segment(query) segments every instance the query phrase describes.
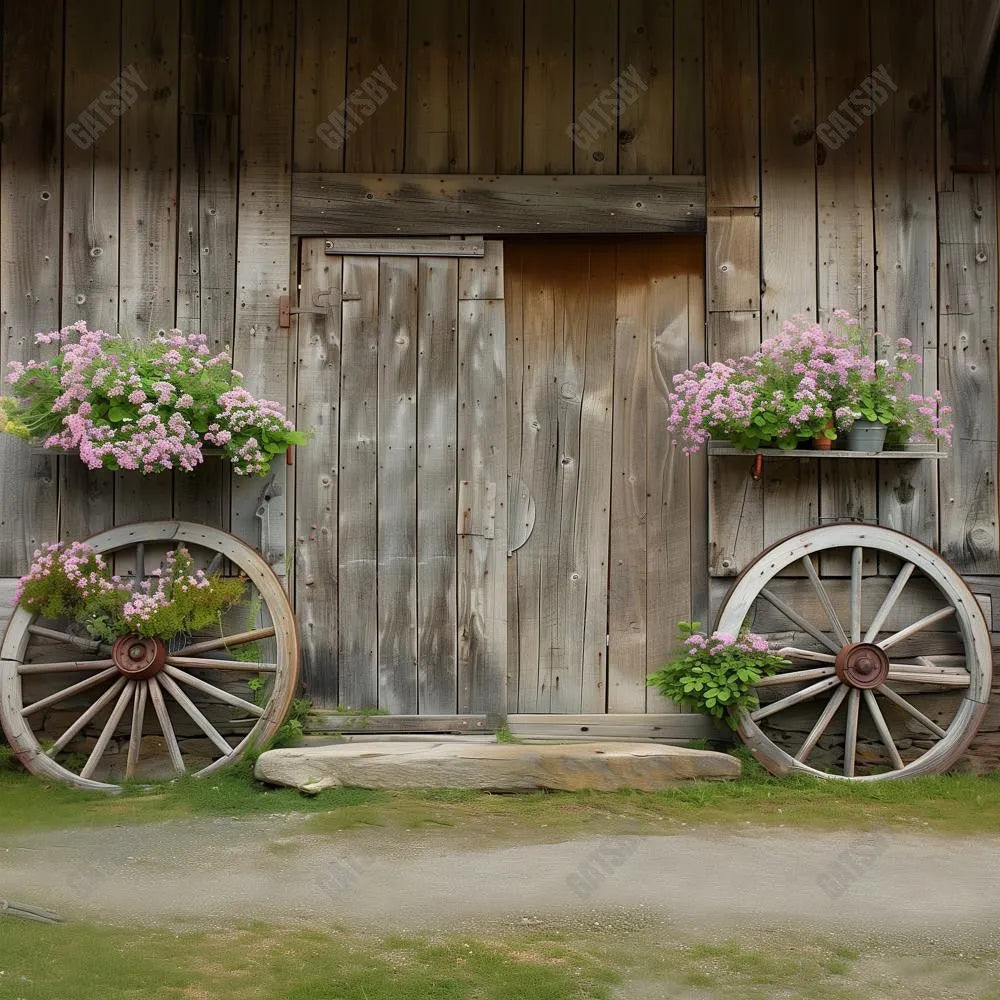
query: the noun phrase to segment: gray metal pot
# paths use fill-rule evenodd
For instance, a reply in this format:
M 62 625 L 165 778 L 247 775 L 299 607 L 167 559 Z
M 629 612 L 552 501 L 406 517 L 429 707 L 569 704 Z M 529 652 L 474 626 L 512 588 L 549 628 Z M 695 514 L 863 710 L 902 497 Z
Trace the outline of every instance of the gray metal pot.
M 854 422 L 848 431 L 847 442 L 847 449 L 851 451 L 868 452 L 878 452 L 883 450 L 887 429 L 887 425 L 860 419 Z

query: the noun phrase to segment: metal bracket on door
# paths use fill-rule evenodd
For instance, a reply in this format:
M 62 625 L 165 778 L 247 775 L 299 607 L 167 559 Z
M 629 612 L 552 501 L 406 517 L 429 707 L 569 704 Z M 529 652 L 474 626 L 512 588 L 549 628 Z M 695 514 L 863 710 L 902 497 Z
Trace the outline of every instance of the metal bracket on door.
M 316 292 L 312 295 L 312 307 L 290 307 L 290 297 L 286 295 L 279 297 L 279 319 L 278 324 L 280 329 L 290 329 L 292 315 L 327 315 L 336 307 L 344 302 L 355 301 L 360 301 L 360 295 L 333 290 Z

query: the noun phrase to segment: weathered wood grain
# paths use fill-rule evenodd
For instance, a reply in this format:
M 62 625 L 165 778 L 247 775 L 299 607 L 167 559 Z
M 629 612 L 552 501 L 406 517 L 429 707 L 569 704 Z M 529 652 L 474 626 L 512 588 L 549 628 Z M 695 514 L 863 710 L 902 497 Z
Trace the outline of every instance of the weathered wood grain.
M 235 367 L 244 372 L 250 392 L 286 404 L 289 398 L 289 337 L 278 326 L 278 298 L 288 292 L 290 234 L 288 225 L 292 144 L 290 109 L 293 105 L 294 39 L 294 10 L 267 0 L 248 0 L 241 7 L 240 163 L 236 276 L 237 302 L 234 354 Z M 260 548 L 265 559 L 278 574 L 285 575 L 290 524 L 286 514 L 287 485 L 285 461 L 283 457 L 273 464 L 271 477 L 264 482 L 234 476 L 232 488 L 231 521 L 232 531 Z
M 519 173 L 522 161 L 522 126 L 524 3 L 507 0 L 470 0 L 469 117 L 469 171 L 491 174 Z
M 63 3 L 48 0 L 35 5 L 5 4 L 3 11 L 3 74 L 2 78 L 3 142 L 0 151 L 0 175 L 3 179 L 4 196 L 0 202 L 0 310 L 2 314 L 2 339 L 0 343 L 0 369 L 6 375 L 6 364 L 42 356 L 33 334 L 58 328 L 61 191 L 61 94 L 63 31 Z M 58 533 L 57 466 L 54 456 L 32 456 L 21 441 L 5 435 L 0 440 L 0 482 L 5 483 L 4 502 L 0 514 L 0 575 L 9 576 L 26 572 L 36 546 L 54 539 Z
M 618 31 L 616 6 L 597 0 L 575 0 L 575 10 L 573 62 L 573 127 L 570 133 L 573 144 L 572 170 L 578 174 L 615 174 L 618 170 L 618 152 L 619 130 L 622 126 L 623 96 L 641 93 L 633 84 L 628 91 L 616 91 L 613 87 L 619 72 L 617 47 Z M 563 128 L 564 134 L 570 126 L 568 122 Z
M 378 258 L 344 257 L 343 288 L 345 295 L 359 296 L 358 301 L 344 301 L 341 353 L 340 457 L 338 579 L 339 615 L 339 667 L 340 703 L 355 709 L 378 707 L 378 666 L 377 543 L 378 539 L 377 496 L 379 262 Z
M 417 711 L 417 340 L 418 305 L 417 296 L 418 262 L 416 258 L 384 257 L 379 262 L 378 427 L 378 532 L 379 706 L 394 714 L 411 714 Z
M 347 0 L 301 0 L 297 5 L 293 170 L 340 171 L 344 169 L 346 74 L 348 37 Z
M 457 376 L 458 262 L 453 259 L 425 258 L 419 261 L 418 284 L 416 441 L 417 445 L 416 493 L 417 592 L 417 705 L 421 714 L 445 714 L 457 710 L 457 537 L 455 531 L 457 511 Z
M 468 168 L 469 154 L 468 126 L 469 122 L 469 0 L 409 0 L 408 85 L 405 168 L 409 172 L 441 171 L 447 173 L 466 173 Z
M 458 336 L 458 480 L 506 486 L 505 365 L 502 244 L 490 240 L 485 262 L 466 260 L 460 262 Z M 458 540 L 459 712 L 503 712 L 506 702 L 507 497 L 504 488 L 496 488 L 496 512 L 494 538 L 466 534 Z
M 91 330 L 118 331 L 118 286 L 119 163 L 120 121 L 114 117 L 96 137 L 88 133 L 64 134 L 63 149 L 62 288 L 61 327 L 83 319 Z M 119 1 L 102 3 L 101 9 L 74 0 L 65 7 L 65 76 L 63 113 L 67 123 L 77 122 L 89 104 L 120 73 L 121 5 Z M 63 498 L 59 529 L 62 539 L 82 539 L 112 525 L 114 480 L 112 472 L 88 469 L 73 456 L 60 460 L 59 491 Z
M 236 250 L 238 143 L 239 8 L 235 0 L 215 4 L 200 0 L 184 0 L 181 15 L 180 91 L 180 182 L 178 203 L 177 326 L 185 332 L 203 332 L 213 352 L 232 349 L 235 308 L 234 296 Z M 231 470 L 220 458 L 209 458 L 193 473 L 176 473 L 173 478 L 173 516 L 228 528 Z
M 1000 574 L 1000 513 L 997 506 L 997 210 L 994 188 L 990 176 L 954 173 L 954 190 L 938 195 L 942 295 L 938 351 L 941 390 L 955 411 L 955 428 L 948 456 L 940 465 L 941 517 L 941 552 L 961 572 Z M 975 288 L 974 295 L 954 294 L 963 287 Z
M 705 0 L 705 148 L 708 204 L 713 207 L 760 206 L 759 163 L 759 103 L 758 0 Z
M 758 311 L 761 299 L 761 262 L 760 255 L 761 221 L 758 212 L 744 209 L 721 209 L 711 213 L 707 220 L 707 255 L 708 307 L 710 312 Z M 738 356 L 731 353 L 723 355 L 713 355 L 712 360 Z M 760 345 L 760 332 L 751 351 Z
M 303 690 L 315 707 L 336 707 L 339 700 L 339 509 L 339 436 L 341 383 L 341 310 L 339 304 L 321 314 L 303 314 L 298 317 L 296 423 L 316 430 L 308 448 L 301 449 L 296 457 L 295 606 L 300 632 Z M 299 278 L 301 299 L 307 302 L 322 293 L 339 293 L 343 287 L 343 258 L 326 256 L 322 239 L 303 240 Z
M 523 135 L 522 171 L 527 174 L 571 174 L 573 170 L 573 145 L 567 130 L 573 119 L 574 43 L 574 21 L 573 0 L 550 0 L 544 4 L 526 3 L 524 11 L 524 32 Z
M 618 169 L 621 174 L 658 173 L 673 169 L 682 174 L 700 173 L 689 168 L 694 156 L 681 155 L 682 169 L 673 168 L 675 119 L 674 73 L 679 66 L 674 43 L 674 3 L 670 0 L 623 0 L 619 5 L 619 48 L 618 73 L 625 77 L 618 123 Z M 692 89 L 691 60 L 695 58 L 700 68 L 701 53 L 686 52 L 684 69 L 688 74 L 681 85 L 685 101 L 694 101 L 696 96 Z M 685 134 L 682 142 L 693 143 L 690 133 L 692 116 L 681 112 L 685 122 Z M 606 88 L 615 74 L 611 73 L 599 85 Z
M 705 91 L 704 68 L 704 6 L 702 0 L 674 0 L 674 147 L 673 170 L 675 174 L 703 174 L 705 169 Z
M 434 174 L 352 174 L 296 173 L 293 186 L 292 231 L 301 235 L 365 234 L 370 235 L 427 235 L 555 233 L 639 233 L 700 232 L 705 228 L 704 185 L 701 177 L 639 176 L 445 176 Z
M 352 102 L 349 118 L 355 129 L 347 129 L 345 169 L 351 171 L 396 171 L 403 170 L 406 120 L 405 95 L 407 32 L 407 0 L 386 0 L 378 5 L 362 0 L 349 0 L 348 29 L 347 93 Z

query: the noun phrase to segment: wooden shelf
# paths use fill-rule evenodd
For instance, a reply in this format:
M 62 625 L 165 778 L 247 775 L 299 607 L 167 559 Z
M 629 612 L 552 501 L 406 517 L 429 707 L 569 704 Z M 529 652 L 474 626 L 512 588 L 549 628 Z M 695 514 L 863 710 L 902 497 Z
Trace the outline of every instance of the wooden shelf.
M 807 459 L 860 459 L 901 460 L 942 459 L 947 457 L 947 453 L 929 448 L 915 448 L 874 452 L 839 450 L 835 448 L 828 450 L 763 448 L 752 450 L 740 449 L 728 443 L 711 441 L 708 445 L 708 455 L 715 457 L 720 456 L 747 457 L 758 455 L 772 457 Z

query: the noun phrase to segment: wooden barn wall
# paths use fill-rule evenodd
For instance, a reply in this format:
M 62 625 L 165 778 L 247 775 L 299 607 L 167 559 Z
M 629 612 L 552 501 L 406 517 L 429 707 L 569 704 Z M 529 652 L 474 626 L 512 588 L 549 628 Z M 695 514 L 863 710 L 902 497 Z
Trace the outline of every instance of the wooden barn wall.
M 76 320 L 141 336 L 174 325 L 205 332 L 215 346 L 229 346 L 254 390 L 296 405 L 296 334 L 278 329 L 277 306 L 299 264 L 289 227 L 291 171 L 706 174 L 708 204 L 705 313 L 708 356 L 723 357 L 751 349 L 793 314 L 824 317 L 836 306 L 853 310 L 887 339 L 908 335 L 924 352 L 924 384 L 959 400 L 955 445 L 944 463 L 772 461 L 755 483 L 739 460 L 714 460 L 707 474 L 708 515 L 695 499 L 691 517 L 707 522 L 714 603 L 730 578 L 772 539 L 827 518 L 849 515 L 882 521 L 938 546 L 989 598 L 1000 576 L 997 515 L 995 115 L 982 122 L 991 154 L 984 173 L 953 171 L 939 67 L 962 67 L 965 4 L 939 0 L 511 0 L 41 0 L 28 4 L 8 0 L 3 5 L 0 249 L 1 361 L 36 356 L 32 333 Z M 196 476 L 145 480 L 84 470 L 0 439 L 0 578 L 20 574 L 40 540 L 89 534 L 116 521 L 163 516 L 191 517 L 229 527 L 261 546 L 279 573 L 298 576 L 300 606 L 311 568 L 324 566 L 311 508 L 336 469 L 310 471 L 306 482 L 282 465 L 267 482 L 237 480 L 209 461 Z M 814 130 L 878 66 L 884 66 L 896 89 L 836 150 L 819 143 Z M 141 79 L 134 105 L 82 149 L 67 130 L 123 70 Z M 568 127 L 586 113 L 599 119 L 601 90 L 627 69 L 643 82 L 638 98 L 579 146 Z M 310 639 L 306 622 L 306 672 L 322 670 L 324 639 Z M 345 116 L 344 99 L 368 92 L 374 111 Z

